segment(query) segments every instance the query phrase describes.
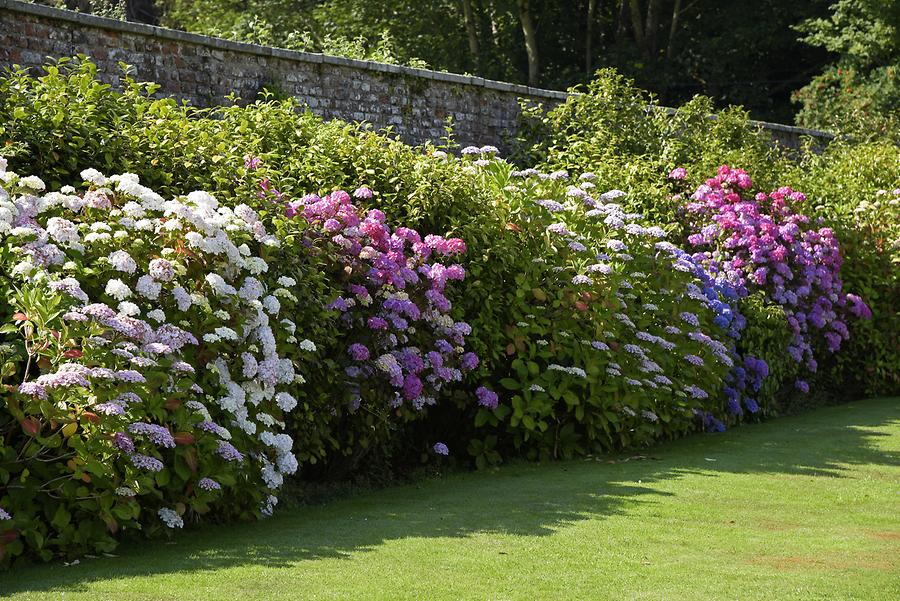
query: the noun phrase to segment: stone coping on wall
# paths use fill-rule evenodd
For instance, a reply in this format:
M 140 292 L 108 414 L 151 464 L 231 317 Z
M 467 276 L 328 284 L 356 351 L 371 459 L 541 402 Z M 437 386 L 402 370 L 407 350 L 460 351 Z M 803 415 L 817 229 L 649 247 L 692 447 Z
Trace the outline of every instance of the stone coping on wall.
M 16 0 L 0 0 L 0 7 L 23 13 L 111 30 L 120 31 L 175 41 L 191 43 L 218 49 L 312 63 L 323 63 L 371 71 L 391 73 L 451 83 L 556 100 L 564 100 L 569 96 L 566 92 L 549 90 L 459 74 L 346 58 L 324 54 L 298 51 L 234 41 L 139 23 L 118 20 Z
M 0 10 L 7 10 L 109 30 L 132 33 L 161 39 L 200 45 L 217 49 L 302 62 L 328 64 L 375 72 L 390 73 L 428 80 L 433 80 L 466 86 L 516 94 L 538 100 L 544 99 L 554 102 L 565 101 L 572 92 L 551 90 L 446 72 L 352 59 L 323 54 L 298 51 L 234 41 L 139 23 L 118 20 L 16 0 L 0 0 Z M 783 124 L 753 120 L 749 122 L 759 127 L 793 137 L 808 136 L 826 141 L 835 138 L 831 133 Z M 675 109 L 665 108 L 671 113 Z

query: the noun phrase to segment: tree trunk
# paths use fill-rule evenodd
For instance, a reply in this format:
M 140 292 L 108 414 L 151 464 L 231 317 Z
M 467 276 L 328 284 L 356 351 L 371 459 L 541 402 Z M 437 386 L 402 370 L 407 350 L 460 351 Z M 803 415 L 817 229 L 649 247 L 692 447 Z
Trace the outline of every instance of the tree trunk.
M 528 59 L 528 82 L 530 86 L 537 86 L 540 78 L 540 67 L 537 43 L 536 30 L 530 5 L 530 0 L 517 0 L 520 20 L 522 27 L 525 40 L 526 51 Z
M 616 44 L 621 43 L 626 33 L 626 24 L 628 17 L 628 12 L 629 0 L 619 0 L 619 8 L 617 12 L 615 38 Z
M 660 0 L 649 0 L 647 7 L 646 18 L 645 34 L 646 54 L 650 57 L 655 58 L 658 48 L 657 42 L 658 38 L 660 4 Z
M 637 45 L 643 53 L 646 50 L 644 31 L 642 21 L 641 8 L 638 0 L 629 0 L 630 13 L 634 38 Z
M 462 0 L 464 22 L 467 34 L 469 50 L 476 73 L 481 74 L 480 68 L 481 60 L 478 35 L 474 12 L 472 4 L 472 0 Z
M 675 0 L 670 27 L 666 55 L 666 60 L 671 61 L 674 57 L 676 34 L 677 34 L 678 22 L 681 10 L 682 0 Z
M 597 4 L 597 0 L 588 0 L 587 15 L 585 50 L 585 72 L 588 77 L 592 77 L 592 40 L 593 22 Z

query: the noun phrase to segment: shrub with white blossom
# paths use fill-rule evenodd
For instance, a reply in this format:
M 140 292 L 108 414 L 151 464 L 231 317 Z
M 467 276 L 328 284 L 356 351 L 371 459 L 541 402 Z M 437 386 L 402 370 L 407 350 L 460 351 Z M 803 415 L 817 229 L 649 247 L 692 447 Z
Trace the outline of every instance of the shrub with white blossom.
M 134 174 L 106 177 L 90 168 L 82 173 L 87 189 L 43 193 L 44 182 L 3 170 L 0 192 L 0 262 L 3 266 L 2 290 L 9 296 L 2 354 L 5 410 L 0 418 L 0 505 L 14 520 L 16 539 L 4 542 L 0 556 L 16 556 L 27 546 L 44 558 L 61 549 L 68 553 L 110 549 L 119 530 L 172 528 L 212 511 L 219 518 L 271 512 L 284 477 L 298 468 L 291 437 L 285 430 L 285 418 L 298 404 L 293 392 L 302 384 L 303 354 L 315 345 L 294 339 L 292 280 L 275 275 L 269 266 L 283 253 L 279 243 L 250 206 L 225 207 L 204 191 L 166 200 L 141 184 Z

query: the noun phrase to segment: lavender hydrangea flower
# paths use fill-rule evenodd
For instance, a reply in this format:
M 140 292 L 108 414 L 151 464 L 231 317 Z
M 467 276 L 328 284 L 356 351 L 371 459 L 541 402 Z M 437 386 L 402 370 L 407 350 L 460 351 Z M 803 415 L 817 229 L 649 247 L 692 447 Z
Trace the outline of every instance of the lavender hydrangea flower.
M 212 479 L 205 477 L 200 479 L 198 483 L 199 488 L 206 491 L 220 490 L 221 486 L 219 483 Z
M 124 382 L 131 383 L 145 383 L 146 381 L 143 375 L 138 372 L 134 370 L 121 370 L 114 373 L 117 380 Z
M 230 462 L 234 461 L 239 462 L 243 461 L 244 457 L 233 445 L 225 441 L 219 441 L 217 452 L 223 459 Z
M 133 465 L 138 468 L 153 472 L 159 472 L 164 468 L 164 464 L 159 460 L 150 456 L 139 454 L 134 454 L 130 456 Z
M 449 456 L 449 449 L 446 444 L 440 442 L 434 443 L 433 449 L 434 453 L 445 456 Z
M 123 415 L 125 412 L 122 406 L 118 404 L 110 402 L 111 403 L 101 403 L 93 406 L 93 408 L 96 412 L 101 413 L 107 415 Z
M 45 387 L 35 382 L 26 382 L 21 384 L 18 388 L 20 394 L 31 396 L 44 400 L 47 398 L 47 393 Z
M 175 447 L 175 441 L 169 430 L 162 426 L 155 424 L 136 422 L 128 425 L 128 431 L 134 434 L 144 435 L 155 444 L 167 448 L 171 448 Z
M 699 320 L 696 314 L 688 312 L 682 312 L 680 315 L 681 320 L 695 327 L 699 327 Z
M 87 388 L 91 384 L 82 373 L 72 371 L 68 372 L 59 371 L 55 373 L 42 375 L 37 378 L 35 383 L 45 388 L 56 388 L 81 387 Z
M 689 354 L 684 357 L 686 361 L 696 366 L 704 366 L 704 360 L 700 357 L 696 355 Z

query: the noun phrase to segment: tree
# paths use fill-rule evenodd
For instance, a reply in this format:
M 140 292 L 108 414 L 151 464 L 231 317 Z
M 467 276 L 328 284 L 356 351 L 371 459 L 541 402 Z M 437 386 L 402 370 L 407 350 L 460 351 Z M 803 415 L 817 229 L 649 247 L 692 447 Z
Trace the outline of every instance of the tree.
M 808 44 L 824 48 L 837 56 L 837 60 L 829 65 L 806 86 L 796 92 L 794 98 L 802 107 L 797 116 L 798 123 L 810 127 L 848 133 L 860 138 L 891 136 L 900 143 L 900 4 L 894 0 L 839 0 L 830 6 L 831 15 L 827 18 L 808 19 L 796 28 L 807 35 L 801 39 Z
M 537 86 L 540 78 L 540 63 L 538 49 L 537 34 L 531 4 L 531 0 L 517 0 L 519 16 L 525 40 L 525 45 L 528 61 L 528 84 L 532 86 Z

